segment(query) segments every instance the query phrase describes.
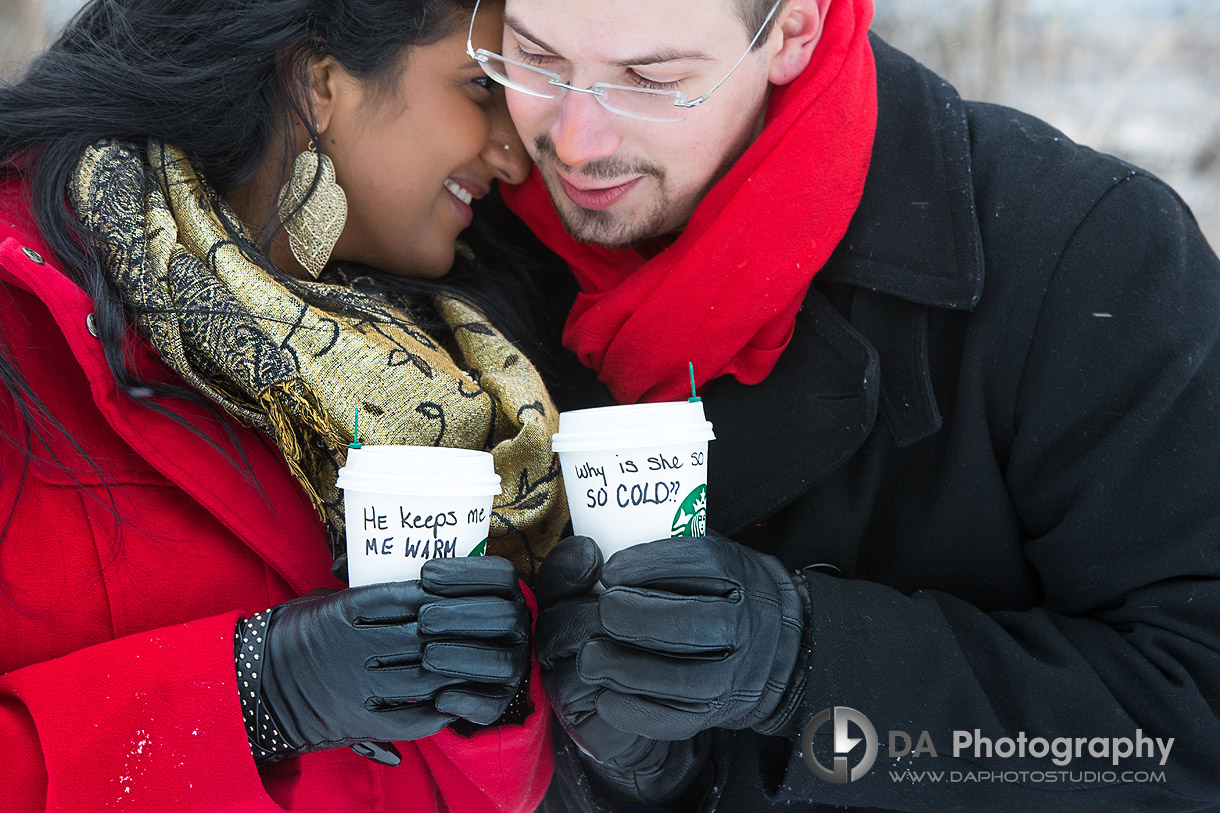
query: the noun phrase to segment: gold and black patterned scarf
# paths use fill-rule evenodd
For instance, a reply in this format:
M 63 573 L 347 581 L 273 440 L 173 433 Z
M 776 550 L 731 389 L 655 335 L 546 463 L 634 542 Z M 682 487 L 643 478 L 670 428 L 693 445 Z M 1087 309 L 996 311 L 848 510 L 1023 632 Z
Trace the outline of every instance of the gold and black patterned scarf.
M 438 294 L 425 303 L 405 302 L 332 275 L 315 282 L 275 278 L 248 257 L 230 237 L 224 225 L 239 220 L 177 148 L 151 140 L 145 150 L 120 142 L 103 140 L 84 152 L 70 184 L 69 199 L 86 227 L 110 277 L 134 313 L 139 326 L 168 365 L 196 389 L 245 422 L 268 433 L 338 539 L 343 539 L 343 506 L 336 479 L 352 437 L 354 412 L 359 409 L 361 443 L 460 447 L 490 451 L 504 488 L 494 502 L 488 553 L 507 557 L 527 577 L 554 543 L 567 520 L 567 507 L 550 442 L 558 414 L 536 370 L 481 314 L 460 300 Z M 422 329 L 412 304 L 427 307 L 443 327 Z M 317 307 L 316 301 L 336 302 L 336 307 Z

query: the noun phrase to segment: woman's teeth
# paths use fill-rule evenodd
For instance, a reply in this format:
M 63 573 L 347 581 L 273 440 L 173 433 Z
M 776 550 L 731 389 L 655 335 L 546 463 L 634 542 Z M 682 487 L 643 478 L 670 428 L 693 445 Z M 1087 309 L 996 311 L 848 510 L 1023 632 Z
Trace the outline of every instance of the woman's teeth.
M 473 199 L 472 194 L 451 179 L 445 179 L 444 184 L 445 188 L 465 204 L 470 205 Z

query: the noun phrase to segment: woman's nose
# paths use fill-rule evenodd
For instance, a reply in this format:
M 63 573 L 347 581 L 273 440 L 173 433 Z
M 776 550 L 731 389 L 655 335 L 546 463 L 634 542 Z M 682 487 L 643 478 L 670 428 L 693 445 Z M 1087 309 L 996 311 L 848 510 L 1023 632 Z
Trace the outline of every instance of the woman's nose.
M 531 161 L 513 124 L 505 101 L 503 88 L 499 88 L 498 98 L 490 113 L 491 124 L 488 143 L 484 150 L 484 157 L 498 178 L 507 183 L 514 184 L 522 183 L 528 175 L 531 167 Z

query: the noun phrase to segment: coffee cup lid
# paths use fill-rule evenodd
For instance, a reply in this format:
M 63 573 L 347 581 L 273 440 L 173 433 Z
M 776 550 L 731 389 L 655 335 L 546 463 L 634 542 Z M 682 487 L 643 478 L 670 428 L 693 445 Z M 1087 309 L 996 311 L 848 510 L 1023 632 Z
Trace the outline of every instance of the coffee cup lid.
M 397 445 L 366 445 L 359 448 L 349 448 L 345 465 L 339 470 L 337 484 L 340 488 L 375 493 L 407 493 L 428 496 L 493 496 L 501 494 L 501 480 L 494 468 L 494 457 L 486 452 L 456 448 Z
M 558 431 L 552 438 L 553 450 L 557 452 L 600 450 L 703 442 L 715 439 L 711 423 L 705 419 L 702 401 L 680 401 L 612 406 L 570 411 L 560 413 Z

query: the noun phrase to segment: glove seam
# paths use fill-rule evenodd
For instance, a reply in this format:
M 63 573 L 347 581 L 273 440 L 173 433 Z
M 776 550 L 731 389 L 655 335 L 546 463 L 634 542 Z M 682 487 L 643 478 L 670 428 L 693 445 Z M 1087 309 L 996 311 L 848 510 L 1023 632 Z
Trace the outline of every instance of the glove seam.
M 421 664 L 425 670 L 438 674 L 467 678 L 481 682 L 487 682 L 489 677 L 494 677 L 493 683 L 506 683 L 509 678 L 501 678 L 487 675 L 486 672 L 476 672 L 448 667 L 440 669 L 431 658 L 429 650 L 433 649 L 456 650 L 473 650 L 479 652 L 488 652 L 488 646 L 476 644 L 470 644 L 453 641 L 444 640 L 435 642 L 429 642 L 425 647 Z
M 806 625 L 805 620 L 812 617 L 812 595 L 803 572 L 798 571 L 794 574 L 787 574 L 790 588 L 794 594 L 802 613 L 801 620 L 790 625 L 799 633 L 796 642 L 797 654 L 794 666 L 785 682 L 786 689 L 775 711 L 752 728 L 760 734 L 774 736 L 784 735 L 790 721 L 799 707 L 803 704 L 806 685 L 806 674 L 812 653 L 812 643 L 805 640 Z M 785 625 L 789 621 L 785 616 Z

